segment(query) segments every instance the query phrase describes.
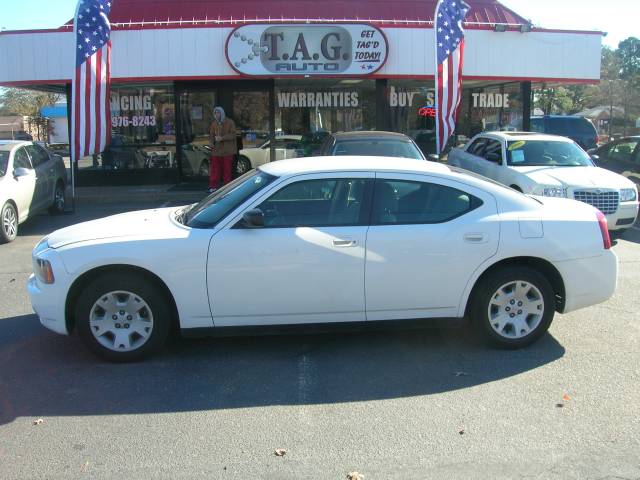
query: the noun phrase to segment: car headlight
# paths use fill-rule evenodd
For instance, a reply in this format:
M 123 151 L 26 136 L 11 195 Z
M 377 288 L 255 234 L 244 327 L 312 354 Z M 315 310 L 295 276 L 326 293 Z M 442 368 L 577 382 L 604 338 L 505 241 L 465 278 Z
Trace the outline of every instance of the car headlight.
M 567 198 L 567 189 L 563 187 L 543 186 L 539 188 L 539 194 L 549 197 L 556 197 Z
M 39 258 L 34 259 L 34 272 L 37 278 L 42 282 L 46 284 L 53 284 L 55 281 L 54 273 L 53 272 L 51 263 L 47 260 Z
M 637 197 L 637 193 L 635 189 L 631 188 L 626 188 L 628 189 L 622 189 L 620 193 L 620 201 L 624 202 L 631 201 L 635 201 Z

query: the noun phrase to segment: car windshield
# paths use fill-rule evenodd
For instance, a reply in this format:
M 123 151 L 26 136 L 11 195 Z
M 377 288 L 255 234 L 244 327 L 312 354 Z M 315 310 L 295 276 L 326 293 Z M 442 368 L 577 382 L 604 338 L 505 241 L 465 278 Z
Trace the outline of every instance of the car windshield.
M 508 142 L 507 155 L 507 164 L 514 167 L 521 166 L 592 166 L 594 165 L 587 153 L 574 143 L 564 141 L 542 140 L 518 140 Z
M 0 151 L 0 177 L 2 177 L 6 174 L 8 163 L 9 152 L 5 151 Z
M 365 139 L 361 140 L 338 141 L 334 146 L 331 155 L 341 156 L 344 155 L 353 155 L 357 156 L 370 155 L 393 157 L 399 157 L 424 160 L 425 158 L 418 148 L 412 142 L 392 139 Z
M 252 170 L 207 197 L 187 210 L 180 212 L 179 216 L 183 218 L 182 223 L 193 228 L 210 228 L 214 226 L 229 213 L 258 191 L 264 188 L 273 181 L 276 177 L 265 173 L 259 170 Z

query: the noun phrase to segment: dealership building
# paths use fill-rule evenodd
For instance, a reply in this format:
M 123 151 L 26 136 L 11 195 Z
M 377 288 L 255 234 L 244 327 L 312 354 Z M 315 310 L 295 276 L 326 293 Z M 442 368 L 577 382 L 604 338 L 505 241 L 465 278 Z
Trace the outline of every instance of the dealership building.
M 112 125 L 111 147 L 101 155 L 78 161 L 77 185 L 168 183 L 202 180 L 208 169 L 208 135 L 215 105 L 221 105 L 236 123 L 239 141 L 244 149 L 262 147 L 270 160 L 313 154 L 328 132 L 377 129 L 401 132 L 411 136 L 426 154 L 433 152 L 435 139 L 433 114 L 435 57 L 433 21 L 436 0 L 272 1 L 223 0 L 114 0 L 110 18 L 112 25 L 111 103 Z M 541 29 L 495 0 L 466 0 L 471 8 L 465 20 L 466 37 L 461 108 L 455 134 L 458 141 L 487 129 L 528 129 L 532 95 L 536 89 L 559 84 L 593 84 L 599 82 L 602 32 Z M 55 30 L 9 31 L 0 32 L 0 85 L 69 93 L 75 53 L 73 21 Z

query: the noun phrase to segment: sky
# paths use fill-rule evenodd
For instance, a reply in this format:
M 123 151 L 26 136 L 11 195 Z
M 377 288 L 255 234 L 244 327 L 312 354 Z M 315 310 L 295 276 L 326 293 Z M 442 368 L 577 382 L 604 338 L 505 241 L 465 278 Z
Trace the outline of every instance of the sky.
M 640 28 L 638 24 L 638 13 L 640 9 L 640 0 L 501 0 L 502 3 L 524 17 L 533 21 L 534 25 L 549 28 L 588 30 L 597 30 L 609 32 L 603 40 L 603 44 L 616 48 L 620 41 L 630 36 L 640 37 Z M 8 30 L 25 29 L 57 28 L 73 17 L 77 0 L 0 0 L 0 27 Z

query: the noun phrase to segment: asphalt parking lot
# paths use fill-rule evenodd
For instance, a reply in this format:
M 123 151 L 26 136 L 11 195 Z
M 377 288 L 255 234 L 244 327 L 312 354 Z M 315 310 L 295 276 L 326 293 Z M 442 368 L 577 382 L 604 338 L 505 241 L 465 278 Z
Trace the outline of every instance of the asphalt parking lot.
M 618 292 L 607 303 L 566 315 L 557 315 L 548 335 L 529 348 L 517 351 L 493 351 L 477 341 L 469 329 L 452 329 L 186 340 L 172 341 L 163 354 L 143 363 L 124 365 L 105 364 L 86 351 L 76 336 L 61 337 L 41 327 L 31 308 L 24 283 L 31 272 L 30 250 L 42 236 L 63 225 L 154 204 L 79 205 L 77 214 L 54 217 L 43 215 L 23 225 L 17 241 L 0 247 L 0 478 L 226 478 L 345 479 L 351 471 L 361 472 L 366 480 L 398 478 L 490 478 L 569 479 L 640 478 L 640 267 L 640 223 L 626 233 L 613 247 L 621 260 Z M 275 449 L 285 449 L 285 456 L 275 456 Z

